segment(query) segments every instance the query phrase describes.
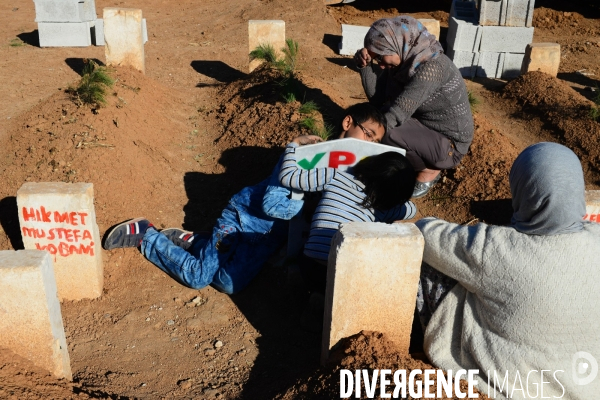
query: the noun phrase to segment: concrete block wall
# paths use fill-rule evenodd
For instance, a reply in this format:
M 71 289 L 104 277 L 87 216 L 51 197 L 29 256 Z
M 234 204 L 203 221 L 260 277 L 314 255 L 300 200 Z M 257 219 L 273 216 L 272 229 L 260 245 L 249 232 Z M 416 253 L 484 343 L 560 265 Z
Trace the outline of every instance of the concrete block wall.
M 95 0 L 34 0 L 36 15 L 35 22 L 87 22 L 95 21 L 96 17 Z
M 339 47 L 339 54 L 353 56 L 356 52 L 364 47 L 364 38 L 371 27 L 350 25 L 346 24 L 342 24 L 341 28 L 342 30 L 342 40 Z
M 0 347 L 8 349 L 32 362 L 36 365 L 47 370 L 59 378 L 72 379 L 69 355 L 67 346 L 51 256 L 48 252 L 35 250 L 23 250 L 19 251 L 0 251 Z
M 482 33 L 482 27 L 475 23 L 459 19 L 455 17 L 450 17 L 447 38 L 447 46 L 449 50 L 460 51 L 478 52 L 481 41 Z
M 511 79 L 520 75 L 526 49 L 533 39 L 534 28 L 530 26 L 533 10 L 534 0 L 453 0 L 449 22 L 449 28 L 447 38 L 447 53 L 459 69 L 463 77 L 473 78 L 475 76 L 481 77 Z
M 323 364 L 328 360 L 330 350 L 341 339 L 358 333 L 363 330 L 378 331 L 386 334 L 398 347 L 401 352 L 408 352 L 424 245 L 423 237 L 415 224 L 405 223 L 385 224 L 379 223 L 351 222 L 343 225 L 333 238 L 328 263 L 321 360 Z
M 534 0 L 479 0 L 479 7 L 480 13 L 479 24 L 483 26 L 502 26 L 525 27 L 531 27 L 532 23 L 534 4 Z
M 35 21 L 38 23 L 38 32 L 41 47 L 83 47 L 91 45 L 91 30 L 97 17 L 94 0 L 34 0 L 36 15 Z
M 479 13 L 477 9 L 476 2 L 472 0 L 458 0 L 452 2 L 450 13 L 450 17 L 454 17 L 458 19 L 474 23 L 477 24 L 478 20 Z
M 85 298 L 96 298 L 102 295 L 103 281 L 103 267 L 100 237 L 95 215 L 94 204 L 93 185 L 89 183 L 53 183 L 25 183 L 17 192 L 18 215 L 24 247 L 33 250 L 44 250 L 50 253 L 53 260 L 59 298 L 63 300 L 79 300 Z
M 74 22 L 70 23 L 66 22 L 38 22 L 38 28 L 40 47 L 86 47 L 91 45 L 91 31 L 90 22 Z
M 369 26 L 361 26 L 342 24 L 342 40 L 339 45 L 339 54 L 344 55 L 353 56 L 356 52 L 364 47 L 364 39 L 370 28 Z M 434 35 L 437 40 L 439 40 L 440 32 L 440 25 L 438 20 L 432 19 L 417 19 L 427 30 L 430 34 Z
M 480 28 L 482 29 L 479 51 L 494 52 L 502 52 L 519 53 L 524 54 L 527 45 L 531 43 L 533 39 L 534 28 L 522 27 L 490 26 L 484 26 Z

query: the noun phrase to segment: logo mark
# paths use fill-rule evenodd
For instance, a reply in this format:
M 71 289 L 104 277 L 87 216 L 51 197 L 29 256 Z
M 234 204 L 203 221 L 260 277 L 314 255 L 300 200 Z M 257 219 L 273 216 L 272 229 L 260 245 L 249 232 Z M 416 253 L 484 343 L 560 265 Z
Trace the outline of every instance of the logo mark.
M 574 354 L 572 358 L 572 374 L 574 383 L 581 386 L 589 384 L 597 377 L 599 368 L 597 360 L 589 353 L 581 351 Z

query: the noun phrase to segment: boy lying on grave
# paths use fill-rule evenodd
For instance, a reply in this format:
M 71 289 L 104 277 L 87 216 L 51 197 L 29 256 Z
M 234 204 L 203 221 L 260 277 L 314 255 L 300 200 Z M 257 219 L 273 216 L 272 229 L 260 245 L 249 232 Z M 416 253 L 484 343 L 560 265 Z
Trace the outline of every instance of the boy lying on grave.
M 389 222 L 413 218 L 416 213 L 416 206 L 410 201 L 416 178 L 416 173 L 406 157 L 397 152 L 388 152 L 364 158 L 346 172 L 330 167 L 303 169 L 298 166 L 296 158 L 296 148 L 301 145 L 319 141 L 319 137 L 311 136 L 295 138 L 286 148 L 279 177 L 282 186 L 293 189 L 310 192 L 323 192 L 313 216 L 310 231 L 300 262 L 300 266 L 306 282 L 310 290 L 324 293 L 326 278 L 326 268 L 332 237 L 343 223 L 354 221 L 373 222 Z
M 244 288 L 260 270 L 265 262 L 282 246 L 287 237 L 287 221 L 293 217 L 302 209 L 303 201 L 290 199 L 290 190 L 278 186 L 278 175 L 281 164 L 280 160 L 269 178 L 256 185 L 245 188 L 233 196 L 217 221 L 211 234 L 194 233 L 176 228 L 165 229 L 160 232 L 145 218 L 136 218 L 117 225 L 107 234 L 103 246 L 106 250 L 129 247 L 139 247 L 143 255 L 152 263 L 183 285 L 196 289 L 200 289 L 210 285 L 222 292 L 230 294 L 235 293 Z M 269 215 L 265 214 L 262 209 L 263 201 L 269 205 Z
M 212 233 L 203 235 L 174 228 L 164 230 L 159 233 L 146 218 L 136 218 L 115 226 L 105 238 L 104 246 L 106 250 L 128 247 L 139 247 L 146 258 L 183 285 L 198 289 L 210 285 L 223 292 L 231 294 L 243 289 L 260 270 L 269 257 L 277 251 L 287 238 L 286 222 L 297 214 L 303 206 L 303 201 L 290 199 L 290 189 L 279 186 L 278 177 L 281 160 L 270 178 L 254 186 L 245 188 L 233 197 L 217 222 Z M 350 107 L 343 122 L 340 137 L 353 137 L 371 141 L 379 141 L 385 132 L 382 116 L 375 108 L 367 104 Z M 314 143 L 322 139 L 312 136 L 304 143 Z

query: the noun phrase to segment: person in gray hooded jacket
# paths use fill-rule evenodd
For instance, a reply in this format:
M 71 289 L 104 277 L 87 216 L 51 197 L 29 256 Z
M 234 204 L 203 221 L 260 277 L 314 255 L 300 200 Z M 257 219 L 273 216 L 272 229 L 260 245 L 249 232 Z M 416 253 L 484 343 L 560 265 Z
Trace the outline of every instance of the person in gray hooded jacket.
M 416 222 L 425 239 L 424 260 L 417 304 L 422 323 L 426 324 L 424 345 L 426 353 L 434 365 L 443 369 L 479 369 L 479 390 L 497 399 L 549 398 L 590 399 L 600 396 L 600 376 L 597 369 L 600 356 L 600 259 L 600 224 L 583 221 L 586 212 L 583 172 L 578 158 L 570 149 L 555 143 L 538 143 L 525 149 L 514 162 L 509 177 L 514 212 L 511 226 L 492 226 L 481 223 L 474 226 L 463 226 L 432 218 L 426 218 Z

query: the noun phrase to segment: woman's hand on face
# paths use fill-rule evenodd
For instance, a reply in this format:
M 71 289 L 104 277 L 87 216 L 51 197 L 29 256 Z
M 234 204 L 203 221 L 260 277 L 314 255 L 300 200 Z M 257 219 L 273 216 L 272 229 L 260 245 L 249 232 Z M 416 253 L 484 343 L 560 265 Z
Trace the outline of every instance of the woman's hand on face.
M 362 68 L 371 63 L 372 59 L 368 52 L 366 48 L 362 48 L 355 53 L 354 59 L 358 68 Z
M 292 142 L 301 146 L 302 145 L 313 144 L 318 143 L 323 141 L 324 140 L 320 137 L 315 135 L 303 135 L 305 136 L 300 136 L 294 139 Z

